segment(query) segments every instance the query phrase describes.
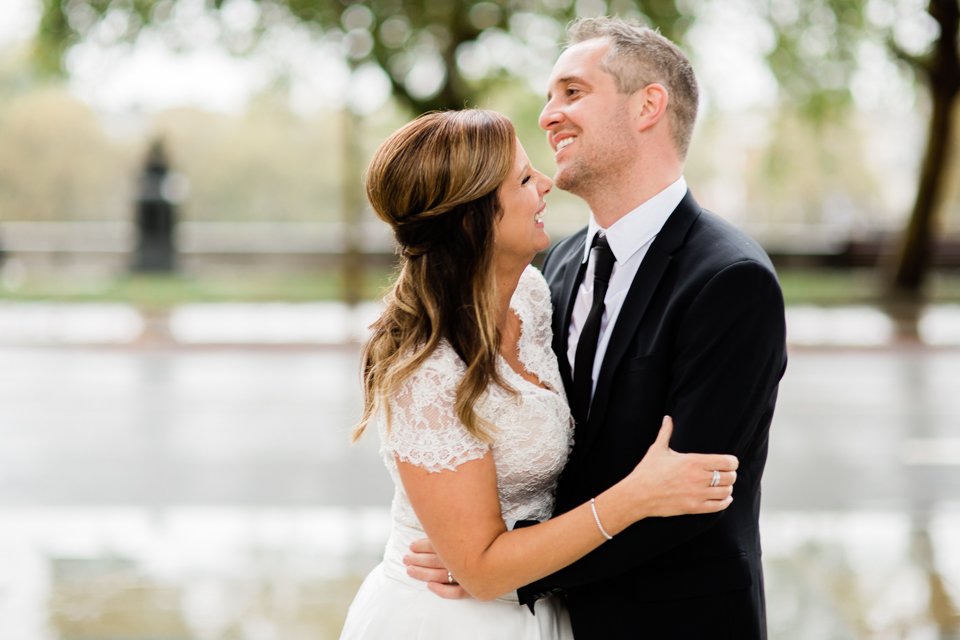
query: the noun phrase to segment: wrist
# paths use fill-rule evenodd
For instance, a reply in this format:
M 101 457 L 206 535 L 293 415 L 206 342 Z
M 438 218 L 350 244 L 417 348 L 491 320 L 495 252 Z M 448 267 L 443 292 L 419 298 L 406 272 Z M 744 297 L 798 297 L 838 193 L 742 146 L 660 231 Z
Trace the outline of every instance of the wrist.
M 646 516 L 638 512 L 636 500 L 632 499 L 627 488 L 618 483 L 597 496 L 591 506 L 595 510 L 605 532 L 611 536 L 615 536 L 635 522 Z
M 602 536 L 608 541 L 613 539 L 613 535 L 608 532 L 603 525 L 598 513 L 596 506 L 596 502 L 595 498 L 591 498 L 589 502 L 593 518 L 598 529 Z

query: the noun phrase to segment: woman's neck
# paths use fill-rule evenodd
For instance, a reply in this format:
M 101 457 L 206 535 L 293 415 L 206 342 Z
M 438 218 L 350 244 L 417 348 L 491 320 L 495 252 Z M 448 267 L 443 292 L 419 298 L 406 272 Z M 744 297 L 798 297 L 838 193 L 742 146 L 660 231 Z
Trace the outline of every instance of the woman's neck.
M 497 325 L 501 330 L 507 326 L 510 303 L 518 285 L 521 276 L 527 265 L 497 265 L 495 275 L 497 298 Z

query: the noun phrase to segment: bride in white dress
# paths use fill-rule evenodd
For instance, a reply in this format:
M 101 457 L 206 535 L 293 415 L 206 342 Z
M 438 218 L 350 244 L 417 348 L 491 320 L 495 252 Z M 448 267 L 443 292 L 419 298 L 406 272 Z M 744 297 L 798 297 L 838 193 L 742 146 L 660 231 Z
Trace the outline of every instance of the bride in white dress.
M 364 581 L 347 615 L 341 639 L 572 639 L 563 605 L 551 598 L 538 599 L 535 615 L 517 604 L 515 589 L 570 564 L 643 517 L 719 511 L 729 506 L 737 459 L 724 455 L 678 454 L 668 449 L 669 419 L 648 454 L 628 477 L 578 508 L 551 520 L 554 489 L 572 443 L 573 427 L 551 341 L 551 300 L 545 280 L 529 261 L 549 244 L 541 218 L 552 181 L 532 168 L 507 118 L 485 110 L 428 113 L 400 129 L 379 148 L 366 174 L 367 194 L 377 214 L 392 226 L 402 254 L 400 272 L 363 355 L 364 415 L 355 435 L 375 424 L 381 439 L 381 453 L 395 485 L 391 533 L 381 562 Z M 409 576 L 403 561 L 412 540 L 428 537 L 445 566 L 429 585 Z M 473 598 L 445 599 L 437 596 L 448 584 L 459 584 Z M 521 519 L 546 522 L 512 531 L 507 524 Z M 722 470 L 720 486 L 709 487 L 714 470 Z

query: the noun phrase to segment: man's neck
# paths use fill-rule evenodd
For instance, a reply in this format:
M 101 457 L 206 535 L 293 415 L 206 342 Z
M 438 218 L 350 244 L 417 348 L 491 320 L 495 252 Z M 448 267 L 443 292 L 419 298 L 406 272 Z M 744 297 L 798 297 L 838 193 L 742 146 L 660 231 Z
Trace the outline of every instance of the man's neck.
M 605 229 L 610 227 L 626 215 L 658 194 L 679 179 L 682 174 L 682 168 L 678 168 L 675 174 L 669 174 L 662 171 L 655 179 L 639 180 L 634 183 L 624 183 L 620 189 L 603 189 L 596 193 L 587 194 L 582 196 L 589 207 L 597 223 Z

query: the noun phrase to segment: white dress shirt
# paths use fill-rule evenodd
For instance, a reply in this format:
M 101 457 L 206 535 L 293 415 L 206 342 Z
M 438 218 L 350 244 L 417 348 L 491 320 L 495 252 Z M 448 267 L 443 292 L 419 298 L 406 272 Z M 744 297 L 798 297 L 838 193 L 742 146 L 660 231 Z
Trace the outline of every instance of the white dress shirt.
M 609 340 L 626 296 L 637 272 L 650 246 L 671 214 L 686 194 L 687 185 L 682 175 L 678 180 L 627 214 L 607 229 L 600 227 L 591 212 L 584 248 L 583 262 L 589 262 L 582 282 L 576 295 L 569 330 L 567 355 L 571 370 L 574 370 L 577 343 L 592 304 L 594 264 L 590 259 L 590 250 L 594 235 L 600 232 L 604 233 L 616 260 L 612 271 L 604 301 L 605 305 L 600 327 L 599 339 L 593 367 L 593 387 L 594 391 Z

